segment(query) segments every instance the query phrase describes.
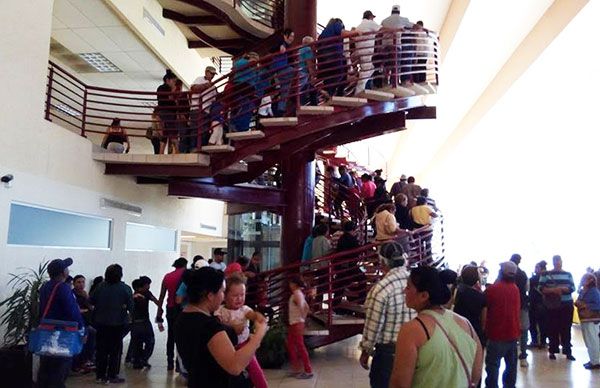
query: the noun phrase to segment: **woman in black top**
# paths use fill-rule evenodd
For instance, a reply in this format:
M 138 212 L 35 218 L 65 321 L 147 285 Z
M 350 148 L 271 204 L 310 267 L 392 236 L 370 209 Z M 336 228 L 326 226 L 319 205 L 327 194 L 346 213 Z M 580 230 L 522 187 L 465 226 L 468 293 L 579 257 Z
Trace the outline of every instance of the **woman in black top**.
M 266 322 L 255 322 L 254 333 L 243 348 L 238 350 L 234 347 L 237 341 L 235 333 L 227 330 L 213 314 L 223 302 L 225 289 L 223 272 L 210 267 L 204 267 L 191 273 L 187 279 L 187 290 L 188 304 L 179 316 L 176 324 L 175 339 L 178 351 L 183 363 L 189 374 L 188 381 L 188 387 L 217 388 L 225 388 L 229 387 L 231 380 L 242 373 L 252 359 L 262 340 L 267 330 Z
M 112 122 L 105 135 L 102 142 L 101 147 L 106 149 L 111 152 L 116 153 L 128 153 L 130 149 L 130 145 L 127 133 L 121 126 L 120 118 L 114 118 Z
M 399 193 L 394 198 L 396 208 L 395 215 L 396 220 L 402 230 L 403 229 L 410 230 L 414 229 L 414 224 L 409 214 L 408 202 L 408 198 L 405 194 Z
M 168 68 L 163 78 L 163 83 L 157 89 L 157 97 L 159 112 L 159 116 L 162 123 L 163 131 L 163 135 L 165 138 L 165 143 L 161 143 L 161 147 L 160 154 L 163 154 L 165 146 L 169 143 L 169 152 L 177 153 L 178 149 L 177 140 L 178 135 L 176 123 L 177 117 L 177 96 L 173 94 L 177 78 L 173 72 Z

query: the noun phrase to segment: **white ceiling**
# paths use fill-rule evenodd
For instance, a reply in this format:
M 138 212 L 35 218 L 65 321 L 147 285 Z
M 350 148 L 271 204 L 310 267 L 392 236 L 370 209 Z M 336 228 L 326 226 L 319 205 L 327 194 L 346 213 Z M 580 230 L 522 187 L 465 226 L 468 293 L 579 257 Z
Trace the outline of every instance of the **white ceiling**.
M 99 52 L 121 69 L 123 73 L 97 73 L 77 74 L 83 81 L 91 85 L 118 89 L 155 90 L 161 82 L 166 67 L 158 58 L 114 13 L 102 0 L 55 0 L 53 12 L 52 37 L 75 54 Z

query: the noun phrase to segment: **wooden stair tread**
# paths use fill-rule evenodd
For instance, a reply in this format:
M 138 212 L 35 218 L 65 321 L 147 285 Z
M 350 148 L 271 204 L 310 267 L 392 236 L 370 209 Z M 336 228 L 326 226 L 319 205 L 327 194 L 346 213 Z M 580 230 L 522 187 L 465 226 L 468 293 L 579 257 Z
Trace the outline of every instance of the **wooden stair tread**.
M 381 91 L 392 94 L 396 97 L 408 97 L 416 95 L 416 92 L 412 89 L 400 86 L 396 86 L 398 87 L 392 87 L 381 89 Z
M 253 130 L 251 131 L 237 132 L 233 132 L 225 134 L 225 137 L 232 140 L 238 140 L 236 141 L 264 138 L 266 134 L 262 131 L 257 130 Z
M 298 109 L 298 114 L 301 115 L 319 115 L 330 114 L 334 112 L 334 107 L 332 106 L 321 105 L 319 106 L 303 106 Z
M 329 331 L 326 326 L 317 321 L 313 319 L 307 319 L 305 323 L 304 334 L 304 335 L 319 336 L 325 336 L 329 335 Z
M 235 152 L 235 147 L 225 144 L 223 145 L 212 145 L 204 146 L 201 148 L 202 152 L 213 153 Z
M 328 104 L 331 105 L 343 106 L 348 107 L 355 107 L 362 106 L 368 103 L 368 101 L 366 98 L 356 97 L 343 97 L 335 96 L 333 97 L 332 97 Z
M 276 117 L 272 118 L 266 118 L 260 119 L 260 124 L 264 126 L 265 127 L 275 127 L 290 126 L 294 126 L 298 124 L 298 118 L 296 117 Z
M 231 165 L 222 170 L 219 171 L 218 174 L 227 175 L 235 174 L 240 173 L 247 172 L 248 170 L 248 166 L 246 163 L 242 162 L 238 162 Z
M 255 162 L 259 162 L 263 161 L 263 156 L 261 155 L 255 154 L 257 155 L 251 155 L 243 159 L 244 162 L 248 163 Z
M 138 164 L 161 165 L 189 165 L 208 166 L 210 163 L 210 157 L 207 155 L 195 153 L 185 154 L 124 154 L 110 153 L 94 153 L 93 158 L 94 160 L 106 163 L 117 164 Z
M 388 101 L 392 100 L 396 97 L 393 93 L 377 90 L 365 90 L 364 92 L 358 95 L 358 97 L 366 98 L 370 100 L 379 101 Z

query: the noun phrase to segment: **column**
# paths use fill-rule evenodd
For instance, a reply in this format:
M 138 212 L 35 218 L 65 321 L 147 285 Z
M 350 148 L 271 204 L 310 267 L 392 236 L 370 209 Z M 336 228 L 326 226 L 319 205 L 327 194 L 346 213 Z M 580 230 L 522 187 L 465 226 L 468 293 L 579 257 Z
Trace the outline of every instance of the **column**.
M 294 44 L 300 44 L 303 37 L 309 35 L 316 38 L 317 12 L 317 0 L 286 0 L 285 5 L 285 27 L 293 29 L 295 33 L 295 40 Z
M 314 219 L 315 195 L 315 170 L 314 153 L 302 153 L 282 162 L 282 187 L 285 191 L 285 206 L 283 211 L 281 239 L 281 260 L 283 266 L 300 260 L 305 239 L 311 233 Z

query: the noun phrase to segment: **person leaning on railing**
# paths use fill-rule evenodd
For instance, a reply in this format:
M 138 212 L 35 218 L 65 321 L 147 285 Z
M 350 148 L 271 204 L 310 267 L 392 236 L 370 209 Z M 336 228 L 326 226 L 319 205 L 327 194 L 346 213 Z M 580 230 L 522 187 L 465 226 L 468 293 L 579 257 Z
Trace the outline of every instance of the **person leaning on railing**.
M 128 153 L 130 149 L 130 144 L 128 136 L 125 130 L 121 126 L 121 122 L 119 118 L 114 118 L 112 122 L 105 135 L 102 142 L 101 147 L 112 153 Z
M 279 88 L 279 97 L 274 110 L 276 116 L 282 116 L 286 114 L 288 110 L 288 103 L 292 80 L 294 75 L 294 71 L 289 64 L 288 49 L 294 40 L 295 37 L 293 29 L 286 28 L 280 35 L 275 45 L 271 48 L 270 53 L 274 53 L 270 67 L 271 72 Z

